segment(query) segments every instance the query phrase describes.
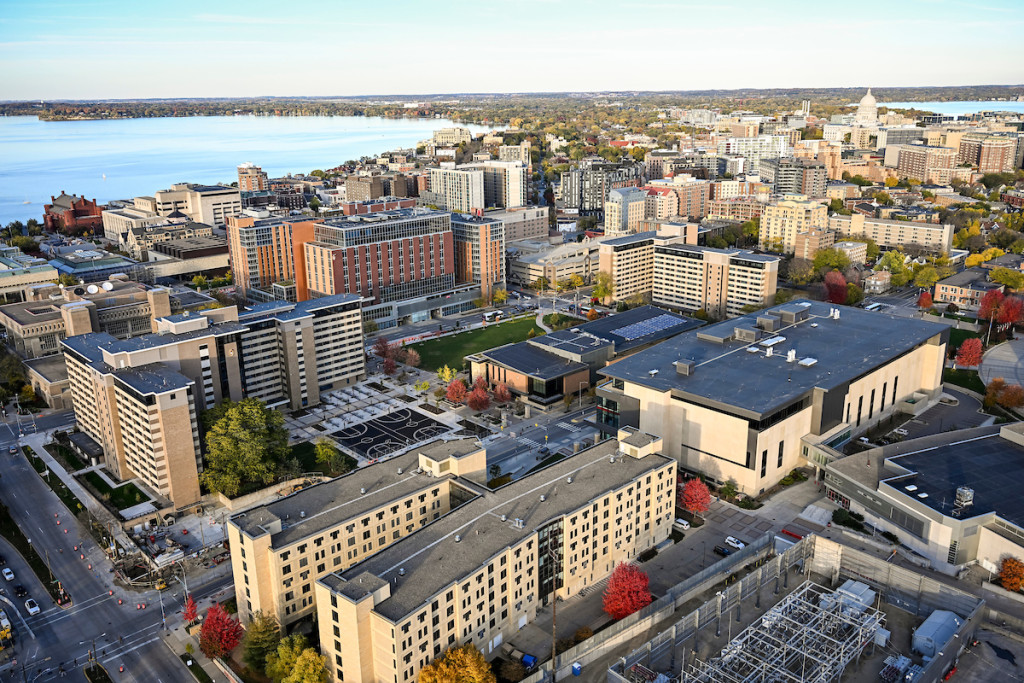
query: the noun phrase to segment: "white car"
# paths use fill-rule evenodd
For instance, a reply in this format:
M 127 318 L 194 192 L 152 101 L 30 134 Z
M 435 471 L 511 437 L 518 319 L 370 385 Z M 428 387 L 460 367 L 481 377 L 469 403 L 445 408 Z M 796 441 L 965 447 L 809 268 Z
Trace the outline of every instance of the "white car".
M 39 614 L 41 610 L 37 602 L 34 599 L 30 598 L 26 600 L 25 605 L 26 610 L 30 616 L 33 615 Z
M 908 430 L 902 428 L 898 428 L 893 430 L 893 433 L 900 436 L 908 436 L 909 434 Z
M 675 525 L 681 529 L 685 531 L 690 529 L 690 523 L 682 518 L 677 518 L 675 521 Z
M 15 576 L 13 572 L 10 568 L 5 567 L 1 572 L 4 578 L 8 581 L 14 580 Z
M 745 544 L 739 540 L 732 536 L 728 536 L 725 540 L 726 544 L 738 550 L 744 549 Z

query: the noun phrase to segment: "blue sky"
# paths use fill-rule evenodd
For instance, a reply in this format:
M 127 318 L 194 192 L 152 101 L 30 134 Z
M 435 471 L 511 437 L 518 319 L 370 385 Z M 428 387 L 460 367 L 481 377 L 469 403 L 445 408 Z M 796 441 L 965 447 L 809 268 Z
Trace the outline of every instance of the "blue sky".
M 242 1 L 0 0 L 0 99 L 192 97 L 280 95 L 335 95 L 614 90 L 665 90 L 754 87 L 896 86 L 1024 83 L 1024 0 L 803 1 L 741 0 L 382 0 Z

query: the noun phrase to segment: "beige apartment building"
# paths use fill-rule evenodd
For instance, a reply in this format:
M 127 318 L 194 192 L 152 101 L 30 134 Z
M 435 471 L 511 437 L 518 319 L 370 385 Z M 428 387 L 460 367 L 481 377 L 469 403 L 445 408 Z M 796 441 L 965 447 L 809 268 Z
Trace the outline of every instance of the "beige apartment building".
M 794 255 L 796 258 L 813 259 L 819 250 L 831 248 L 834 244 L 835 240 L 835 233 L 825 228 L 814 228 L 805 232 L 797 233 L 794 250 Z
M 485 216 L 502 222 L 505 227 L 505 238 L 506 242 L 528 239 L 546 238 L 549 233 L 549 214 L 551 207 L 524 206 L 513 208 L 486 211 Z
M 484 209 L 486 205 L 484 189 L 484 171 L 477 168 L 466 168 L 444 167 L 444 168 L 429 168 L 429 179 L 430 191 L 445 197 L 446 209 L 453 212 L 470 213 L 475 209 Z
M 269 189 L 269 183 L 267 174 L 258 166 L 250 162 L 244 162 L 237 167 L 238 175 L 238 189 L 242 192 L 261 192 Z
M 896 163 L 897 176 L 902 179 L 906 178 L 915 179 L 925 183 L 945 185 L 950 182 L 957 155 L 957 149 L 942 147 L 933 147 L 921 145 L 900 145 L 893 148 L 887 148 L 886 155 L 887 164 L 893 149 L 898 155 Z
M 639 231 L 641 221 L 645 218 L 646 212 L 647 193 L 641 189 L 633 188 L 611 189 L 604 204 L 604 214 L 605 236 L 614 237 L 632 234 Z
M 615 287 L 611 295 L 603 303 L 609 304 L 624 300 L 636 295 L 650 294 L 653 288 L 654 276 L 654 254 L 656 246 L 675 243 L 696 244 L 697 238 L 697 229 L 686 230 L 687 224 L 674 225 L 666 224 L 655 224 L 659 227 L 663 227 L 666 231 L 659 233 L 654 229 L 604 241 L 599 246 L 599 271 L 610 275 Z M 697 224 L 688 224 L 695 229 Z
M 736 220 L 744 222 L 758 218 L 763 214 L 766 203 L 753 197 L 745 196 L 738 196 L 725 199 L 715 199 L 710 202 L 708 217 L 713 220 L 723 219 L 730 220 Z
M 676 494 L 676 463 L 661 455 L 662 439 L 629 428 L 618 433 L 619 440 L 608 440 L 493 491 L 448 472 L 426 480 L 432 486 L 444 486 L 453 501 L 453 509 L 416 533 L 403 536 L 357 566 L 320 575 L 314 587 L 321 645 L 332 681 L 415 681 L 423 666 L 455 644 L 472 643 L 488 657 L 536 617 L 538 610 L 555 599 L 564 600 L 603 580 L 616 567 L 666 539 L 670 534 Z M 422 470 L 432 467 L 429 457 L 422 459 Z
M 1017 144 L 1017 139 L 1011 137 L 973 133 L 967 133 L 961 138 L 956 161 L 960 164 L 969 164 L 977 167 L 979 173 L 999 173 L 1012 172 L 1015 167 Z
M 811 464 L 823 468 L 814 455 L 814 446 L 820 442 L 836 448 L 897 412 L 918 413 L 938 398 L 942 390 L 942 371 L 950 328 L 923 320 L 902 318 L 819 302 L 797 301 L 685 333 L 601 369 L 608 381 L 598 386 L 599 426 L 611 433 L 627 424 L 663 436 L 666 455 L 679 461 L 681 471 L 705 476 L 715 482 L 733 481 L 747 496 L 763 493 L 795 468 Z
M 479 163 L 467 164 L 457 167 L 461 170 L 480 170 L 483 175 L 483 204 L 479 206 L 472 206 L 469 208 L 481 208 L 488 207 L 511 208 L 521 207 L 527 205 L 528 171 L 527 165 L 520 161 L 503 161 L 487 160 Z M 449 210 L 457 210 L 450 206 Z
M 801 195 L 787 195 L 782 200 L 766 206 L 761 218 L 759 238 L 761 249 L 785 253 L 793 253 L 796 246 L 796 235 L 817 228 L 824 228 L 828 226 L 828 214 L 826 205 L 808 199 Z
M 652 304 L 673 309 L 692 312 L 704 310 L 713 318 L 725 318 L 740 315 L 746 306 L 762 307 L 772 304 L 777 288 L 779 257 L 738 249 L 719 249 L 694 245 L 669 244 L 654 247 Z
M 831 215 L 828 220 L 828 228 L 844 238 L 871 239 L 882 249 L 890 249 L 915 245 L 937 254 L 948 254 L 952 248 L 953 232 L 953 224 L 938 224 L 913 221 L 900 221 L 874 218 L 855 213 L 851 215 Z
M 528 167 L 531 165 L 531 143 L 528 141 L 524 141 L 517 145 L 500 145 L 498 151 L 498 161 L 519 162 Z
M 464 143 L 468 144 L 472 139 L 471 133 L 468 129 L 460 127 L 449 127 L 440 129 L 434 132 L 432 138 L 433 143 L 437 146 L 444 147 L 453 147 Z

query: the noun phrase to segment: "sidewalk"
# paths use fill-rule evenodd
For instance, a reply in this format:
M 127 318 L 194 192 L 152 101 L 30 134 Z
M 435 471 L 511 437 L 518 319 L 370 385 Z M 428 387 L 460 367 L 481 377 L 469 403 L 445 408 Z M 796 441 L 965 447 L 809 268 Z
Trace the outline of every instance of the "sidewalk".
M 186 644 L 191 643 L 194 649 L 192 656 L 194 662 L 200 665 L 214 683 L 233 683 L 214 663 L 200 652 L 198 640 L 186 633 L 184 625 L 180 625 L 161 635 L 161 639 L 165 646 L 177 657 L 186 653 Z

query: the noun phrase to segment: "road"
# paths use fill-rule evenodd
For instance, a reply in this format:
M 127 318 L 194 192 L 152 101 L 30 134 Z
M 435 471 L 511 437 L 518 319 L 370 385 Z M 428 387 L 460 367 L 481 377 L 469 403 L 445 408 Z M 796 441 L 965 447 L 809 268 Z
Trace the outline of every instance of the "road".
M 161 641 L 161 598 L 170 628 L 180 623 L 182 591 L 134 593 L 114 586 L 110 563 L 81 523 L 77 521 L 39 477 L 22 453 L 8 455 L 11 440 L 1 426 L 6 438 L 0 438 L 0 457 L 5 458 L 0 479 L 0 499 L 38 552 L 47 560 L 54 576 L 71 595 L 75 604 L 66 610 L 57 607 L 22 558 L 3 540 L 4 556 L 17 579 L 10 584 L 23 583 L 42 608 L 40 615 L 28 616 L 24 609 L 24 599 L 16 599 L 11 589 L 6 590 L 28 629 L 15 617 L 17 671 L 25 666 L 27 680 L 49 681 L 59 678 L 59 666 L 69 672 L 64 680 L 86 680 L 79 670 L 93 649 L 117 681 L 187 681 L 187 670 Z M 208 576 L 206 584 L 192 578 L 190 588 L 197 599 L 222 590 L 231 583 L 223 571 L 219 577 Z M 39 425 L 66 424 L 67 416 L 60 414 L 36 420 Z M 125 665 L 125 675 L 117 675 L 120 665 Z M 139 603 L 146 603 L 146 609 L 136 609 Z
M 497 465 L 503 473 L 522 476 L 546 457 L 538 453 L 539 449 L 545 447 L 553 452 L 566 447 L 571 453 L 574 443 L 587 439 L 593 444 L 598 430 L 586 423 L 586 418 L 592 415 L 595 409 L 591 406 L 567 414 L 541 415 L 529 421 L 510 426 L 507 430 L 516 434 L 516 438 L 502 438 L 487 448 L 487 461 L 489 469 Z

